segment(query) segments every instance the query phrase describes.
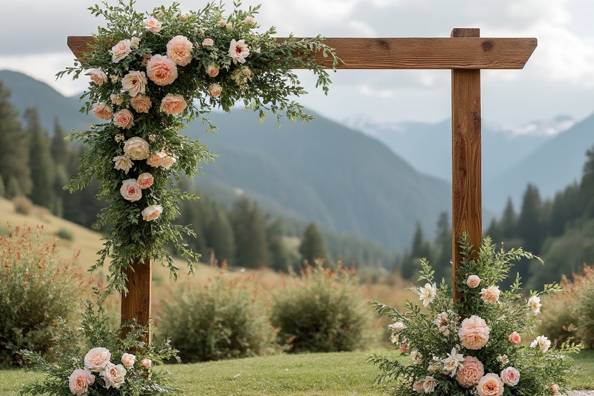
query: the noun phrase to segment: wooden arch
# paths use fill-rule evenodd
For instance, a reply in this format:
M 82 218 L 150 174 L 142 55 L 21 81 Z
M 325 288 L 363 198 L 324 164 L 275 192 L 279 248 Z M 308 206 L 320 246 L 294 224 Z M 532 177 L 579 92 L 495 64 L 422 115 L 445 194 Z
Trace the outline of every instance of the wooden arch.
M 334 48 L 344 63 L 338 64 L 338 69 L 451 69 L 452 137 L 452 275 L 455 279 L 457 266 L 460 261 L 460 250 L 457 242 L 463 233 L 467 233 L 474 247 L 481 243 L 482 229 L 481 162 L 481 114 L 480 69 L 522 69 L 537 46 L 536 38 L 481 38 L 479 28 L 454 28 L 449 38 L 327 38 L 324 43 Z M 128 272 L 127 294 L 122 296 L 121 311 L 121 321 L 134 319 L 141 324 L 149 326 L 151 307 L 151 263 L 137 262 Z M 77 57 L 82 58 L 93 38 L 89 36 L 69 36 L 67 42 L 69 47 Z M 316 62 L 330 69 L 332 63 L 326 58 L 319 56 Z M 453 289 L 454 299 L 459 296 L 454 283 Z

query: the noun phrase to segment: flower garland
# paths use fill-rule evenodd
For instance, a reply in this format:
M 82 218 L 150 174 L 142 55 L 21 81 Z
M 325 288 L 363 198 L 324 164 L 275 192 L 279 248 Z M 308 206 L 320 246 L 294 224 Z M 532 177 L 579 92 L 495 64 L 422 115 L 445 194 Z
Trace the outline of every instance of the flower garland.
M 192 175 L 201 161 L 211 158 L 206 148 L 198 141 L 179 134 L 184 122 L 199 116 L 210 130 L 213 126 L 204 115 L 216 107 L 228 112 L 239 101 L 263 118 L 268 110 L 279 118 L 284 114 L 291 120 L 307 120 L 311 118 L 294 98 L 306 93 L 292 69 L 302 68 L 311 70 L 317 76 L 317 86 L 327 93 L 330 82 L 329 75 L 315 60 L 316 54 L 330 57 L 336 66 L 338 59 L 333 50 L 322 43 L 321 38 L 276 40 L 274 28 L 259 32 L 256 17 L 260 6 L 241 10 L 239 1 L 234 2 L 235 9 L 226 17 L 222 5 L 209 2 L 202 10 L 181 13 L 177 2 L 168 7 L 159 7 L 146 14 L 136 11 L 133 1 L 121 1 L 115 6 L 104 3 L 90 7 L 91 14 L 106 19 L 106 27 L 100 27 L 91 48 L 75 65 L 58 73 L 58 78 L 69 73 L 75 78 L 88 74 L 92 83 L 80 98 L 85 100 L 83 111 L 90 112 L 101 121 L 87 131 L 74 134 L 85 146 L 80 173 L 68 187 L 72 191 L 84 188 L 94 179 L 98 180 L 100 198 L 108 203 L 98 218 L 98 226 L 108 233 L 95 268 L 110 260 L 109 285 L 119 291 L 125 288 L 124 270 L 137 261 L 155 260 L 166 263 L 174 277 L 177 271 L 169 252 L 174 249 L 187 259 L 189 266 L 199 258 L 184 242 L 184 237 L 194 235 L 188 228 L 175 225 L 171 222 L 179 215 L 178 200 L 194 197 L 178 190 L 175 176 L 179 174 Z
M 402 354 L 410 356 L 411 364 L 376 355 L 371 360 L 383 371 L 379 381 L 386 382 L 395 381 L 397 395 L 411 395 L 424 394 L 470 396 L 530 395 L 535 396 L 558 395 L 567 388 L 567 378 L 572 363 L 566 354 L 578 351 L 577 346 L 566 344 L 555 350 L 546 336 L 534 337 L 536 318 L 542 308 L 540 295 L 559 291 L 558 285 L 547 285 L 542 293 L 532 293 L 528 299 L 522 296 L 519 278 L 514 282 L 509 291 L 502 291 L 497 284 L 505 279 L 512 265 L 522 259 L 541 260 L 522 249 L 496 250 L 490 239 L 486 238 L 477 255 L 473 254 L 467 239 L 462 238 L 463 258 L 457 274 L 456 284 L 462 294 L 461 302 L 453 302 L 448 286 L 444 281 L 438 288 L 434 280 L 434 271 L 426 260 L 421 260 L 420 281 L 425 284 L 416 290 L 424 309 L 409 302 L 403 312 L 381 304 L 377 304 L 378 311 L 391 317 L 394 322 L 388 326 L 392 342 Z M 533 339 L 529 344 L 523 343 L 523 337 Z

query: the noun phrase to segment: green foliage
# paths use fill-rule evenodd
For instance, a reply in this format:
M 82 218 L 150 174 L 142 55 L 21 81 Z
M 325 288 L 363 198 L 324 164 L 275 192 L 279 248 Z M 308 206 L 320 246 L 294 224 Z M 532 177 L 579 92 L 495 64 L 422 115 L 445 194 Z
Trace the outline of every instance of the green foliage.
M 235 265 L 250 268 L 260 268 L 267 265 L 269 257 L 268 246 L 267 247 L 265 220 L 257 204 L 242 196 L 234 205 L 231 215 L 231 219 L 235 237 L 236 251 Z
M 59 333 L 61 322 L 68 323 L 76 311 L 76 301 L 80 293 L 80 281 L 77 275 L 77 271 L 73 264 L 58 256 L 53 242 L 42 237 L 40 231 L 26 228 L 10 229 L 0 237 L 0 306 L 0 364 L 22 364 L 20 350 L 25 348 L 52 357 L 51 351 L 55 344 L 55 338 Z
M 150 359 L 153 365 L 176 358 L 176 351 L 167 343 L 147 345 L 143 340 L 147 329 L 134 325 L 127 326 L 125 330 L 126 335 L 121 337 L 122 329 L 117 329 L 110 326 L 108 317 L 102 307 L 87 303 L 82 317 L 81 326 L 74 329 L 63 329 L 58 338 L 59 352 L 56 363 L 50 363 L 38 354 L 30 351 L 24 351 L 23 355 L 29 365 L 47 375 L 35 383 L 25 386 L 22 390 L 22 394 L 39 395 L 68 396 L 72 394 L 69 388 L 68 378 L 74 370 L 84 368 L 83 356 L 92 348 L 98 347 L 107 348 L 111 354 L 111 363 L 119 364 L 123 354 L 128 353 L 134 354 L 136 359 L 134 365 L 126 370 L 123 384 L 117 389 L 106 389 L 101 373 L 93 372 L 95 379 L 94 384 L 90 386 L 88 394 L 93 395 L 128 395 L 132 396 L 169 394 L 177 392 L 162 372 L 141 366 L 141 362 L 145 359 Z
M 30 142 L 29 149 L 29 167 L 31 172 L 32 186 L 30 197 L 34 204 L 50 207 L 54 199 L 53 188 L 54 179 L 53 170 L 53 164 L 50 149 L 50 142 L 47 133 L 41 126 L 37 110 L 34 108 L 29 108 L 25 113 L 26 127 Z
M 498 376 L 504 368 L 513 367 L 520 372 L 520 380 L 515 386 L 507 385 L 502 389 L 505 395 L 524 395 L 543 396 L 551 394 L 551 384 L 557 384 L 562 390 L 567 388 L 571 362 L 567 355 L 578 350 L 571 344 L 551 349 L 512 343 L 509 338 L 511 332 L 519 332 L 524 339 L 532 339 L 536 334 L 536 308 L 531 308 L 521 290 L 519 278 L 508 289 L 497 294 L 497 299 L 490 301 L 483 296 L 483 290 L 496 286 L 506 279 L 513 264 L 521 260 L 539 260 L 535 256 L 519 248 L 506 251 L 497 248 L 488 237 L 475 251 L 466 238 L 460 240 L 463 256 L 458 268 L 456 285 L 461 296 L 458 301 L 453 301 L 447 282 L 437 286 L 434 282 L 434 270 L 426 260 L 420 260 L 419 282 L 423 287 L 418 290 L 425 307 L 409 302 L 402 311 L 377 303 L 378 312 L 389 316 L 394 323 L 388 327 L 392 332 L 392 342 L 399 347 L 402 354 L 411 354 L 413 361 L 411 365 L 391 358 L 375 355 L 370 360 L 382 370 L 378 382 L 394 385 L 394 394 L 415 396 L 414 387 L 422 386 L 430 380 L 435 384 L 427 393 L 444 395 L 469 396 L 477 393 L 476 382 L 467 389 L 459 384 L 456 375 L 461 368 L 455 365 L 448 367 L 448 355 L 474 356 L 484 365 L 484 374 L 493 373 Z M 483 343 L 477 345 L 465 340 L 460 331 L 464 326 L 463 321 L 474 316 L 481 318 L 489 329 L 487 338 L 482 333 L 468 340 L 473 341 L 480 339 Z M 558 292 L 560 287 L 548 284 L 542 293 L 532 292 L 530 296 L 536 299 L 543 295 Z M 480 286 L 473 288 L 466 283 L 471 274 L 480 277 Z
M 74 237 L 73 233 L 69 230 L 64 228 L 60 228 L 57 232 L 56 230 L 56 236 L 59 238 L 64 240 L 71 241 L 75 238 Z
M 263 354 L 271 350 L 273 342 L 273 331 L 268 322 L 262 307 L 257 304 L 248 289 L 237 281 L 227 280 L 220 274 L 210 285 L 198 290 L 183 290 L 177 293 L 173 299 L 165 305 L 158 329 L 162 337 L 169 338 L 178 351 L 183 362 L 205 361 L 245 357 Z
M 415 276 L 417 260 L 424 257 L 430 257 L 431 253 L 431 247 L 430 242 L 425 240 L 425 239 L 421 225 L 417 223 L 416 231 L 413 237 L 411 249 L 401 262 L 400 269 L 401 274 L 404 279 L 411 279 Z
M 306 228 L 303 234 L 299 248 L 299 252 L 303 261 L 312 265 L 317 260 L 327 258 L 327 255 L 325 245 L 321 235 L 317 227 L 314 223 L 310 223 Z
M 309 352 L 326 352 L 351 351 L 366 346 L 368 325 L 369 320 L 366 308 L 362 303 L 363 299 L 358 294 L 356 286 L 357 281 L 352 274 L 342 269 L 335 271 L 317 266 L 304 269 L 301 276 L 297 283 L 286 288 L 276 296 L 273 304 L 271 318 L 272 325 L 278 329 L 278 342 L 290 353 Z

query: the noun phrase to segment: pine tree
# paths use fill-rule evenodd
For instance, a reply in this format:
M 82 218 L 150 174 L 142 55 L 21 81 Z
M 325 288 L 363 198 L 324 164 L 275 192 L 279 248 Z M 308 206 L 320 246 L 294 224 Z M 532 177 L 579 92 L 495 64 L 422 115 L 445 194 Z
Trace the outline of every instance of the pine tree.
M 517 229 L 519 236 L 523 241 L 526 249 L 538 254 L 540 250 L 543 239 L 542 202 L 541 201 L 540 194 L 536 186 L 529 184 L 524 195 L 521 212 L 519 218 L 518 218 Z
M 236 254 L 235 252 L 236 259 L 235 264 L 241 266 L 249 268 L 260 268 L 268 264 L 269 253 L 266 238 L 266 232 L 264 220 L 256 204 L 251 202 L 245 197 L 239 199 L 234 205 L 231 216 L 233 231 L 235 238 Z
M 435 244 L 436 254 L 434 259 L 435 271 L 436 269 L 435 278 L 438 282 L 444 279 L 450 282 L 451 268 L 452 233 L 449 220 L 449 216 L 447 212 L 442 212 L 438 218 Z
M 500 222 L 499 226 L 500 234 L 500 241 L 512 239 L 516 237 L 517 217 L 513 204 L 511 197 L 509 197 Z
M 208 246 L 213 253 L 217 260 L 230 262 L 234 257 L 235 244 L 233 230 L 227 214 L 223 208 L 213 203 L 211 206 L 211 210 L 213 215 L 207 226 L 205 234 Z
M 70 151 L 67 142 L 66 142 L 64 130 L 58 120 L 57 117 L 54 121 L 54 129 L 53 134 L 51 140 L 51 154 L 53 161 L 56 165 L 61 165 L 65 167 L 69 160 Z
M 17 112 L 10 101 L 10 94 L 0 80 L 0 176 L 4 181 L 6 188 L 6 196 L 10 198 L 14 197 L 14 194 L 27 194 L 31 191 L 32 185 L 28 162 L 29 156 L 29 145 L 26 133 L 23 130 Z
M 327 254 L 324 242 L 320 233 L 317 227 L 314 223 L 310 223 L 306 228 L 303 234 L 299 248 L 299 252 L 303 261 L 312 264 L 317 259 L 323 259 L 327 257 Z
M 0 198 L 2 198 L 6 196 L 6 190 L 5 185 L 3 181 L 3 179 L 0 175 Z
M 425 240 L 422 228 L 419 222 L 417 225 L 413 239 L 410 252 L 405 257 L 400 267 L 401 274 L 404 279 L 412 279 L 417 271 L 417 260 L 421 258 L 429 258 L 431 251 L 429 243 Z
M 42 128 L 36 108 L 28 108 L 25 113 L 25 118 L 30 141 L 29 164 L 33 186 L 30 196 L 33 203 L 50 208 L 52 207 L 55 198 L 53 184 L 54 180 L 53 173 L 54 169 L 53 162 L 51 157 L 49 139 L 46 131 Z

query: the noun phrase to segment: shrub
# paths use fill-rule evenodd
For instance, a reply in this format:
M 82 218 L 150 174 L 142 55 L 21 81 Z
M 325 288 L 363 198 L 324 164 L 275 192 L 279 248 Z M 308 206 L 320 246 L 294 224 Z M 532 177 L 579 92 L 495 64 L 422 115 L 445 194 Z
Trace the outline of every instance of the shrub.
M 33 209 L 33 205 L 31 201 L 27 198 L 23 196 L 18 196 L 13 199 L 13 201 L 14 207 L 16 212 L 20 214 L 27 215 L 31 213 Z
M 61 239 L 69 241 L 71 241 L 75 238 L 74 237 L 71 231 L 67 229 L 63 228 L 61 228 L 56 232 L 56 236 Z
M 297 282 L 276 296 L 273 304 L 271 319 L 273 326 L 278 327 L 278 342 L 289 352 L 324 352 L 351 351 L 365 346 L 367 339 L 367 326 L 369 322 L 366 309 L 363 304 L 364 299 L 360 296 L 356 287 L 357 281 L 353 274 L 341 269 L 336 270 L 324 269 L 320 266 L 306 268 Z
M 180 357 L 184 362 L 206 361 L 253 356 L 262 354 L 272 349 L 274 337 L 273 331 L 261 306 L 255 302 L 249 290 L 238 280 L 227 280 L 220 274 L 214 281 L 196 290 L 180 291 L 169 303 L 165 304 L 159 325 L 159 332 L 162 338 L 170 339 L 174 347 L 179 350 Z
M 72 316 L 77 305 L 75 301 L 79 296 L 80 279 L 73 263 L 64 261 L 57 255 L 54 242 L 42 237 L 40 229 L 22 228 L 10 229 L 9 236 L 0 236 L 0 331 L 0 364 L 20 364 L 21 360 L 18 351 L 22 349 L 28 349 L 45 355 L 50 351 L 60 320 L 68 321 Z

